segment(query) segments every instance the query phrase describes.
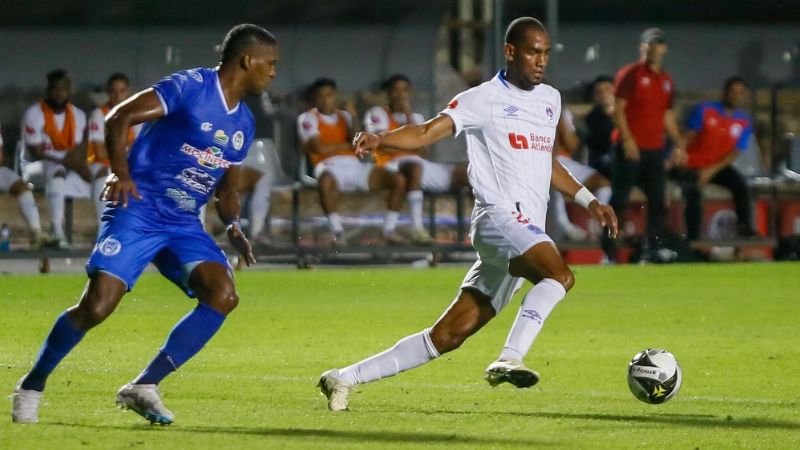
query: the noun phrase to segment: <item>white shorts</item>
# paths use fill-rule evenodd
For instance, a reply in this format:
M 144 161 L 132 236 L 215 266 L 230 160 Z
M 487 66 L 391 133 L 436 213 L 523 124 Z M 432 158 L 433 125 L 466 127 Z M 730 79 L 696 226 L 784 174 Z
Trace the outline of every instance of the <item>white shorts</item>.
M 576 179 L 579 183 L 583 184 L 597 172 L 594 168 L 583 164 L 565 155 L 558 155 L 558 159 L 562 164 Z
M 11 169 L 7 167 L 0 167 L 0 192 L 8 192 L 13 184 L 14 184 L 22 178 L 15 172 Z
M 478 259 L 468 272 L 462 284 L 461 288 L 473 288 L 490 297 L 492 306 L 499 313 L 509 302 L 512 297 L 520 288 L 524 279 L 509 275 L 509 263 L 511 259 L 520 255 L 536 245 L 545 242 L 553 243 L 552 239 L 544 232 L 544 224 L 535 224 L 526 217 L 516 211 L 514 206 L 495 205 L 487 207 L 477 207 L 473 210 L 471 233 L 472 244 L 478 254 Z
M 416 163 L 421 165 L 423 170 L 421 183 L 423 191 L 438 193 L 445 192 L 449 192 L 451 188 L 452 176 L 455 166 L 451 164 L 440 163 L 427 160 L 417 155 L 406 155 L 392 159 L 384 168 L 390 172 L 397 172 L 400 166 L 406 163 Z
M 52 176 L 60 170 L 65 171 L 65 196 L 71 198 L 91 198 L 91 185 L 87 182 L 77 173 L 67 169 L 62 165 L 56 162 L 39 160 L 41 161 L 27 162 L 22 169 L 23 179 L 33 184 L 38 188 L 44 190 L 46 187 L 46 179 Z
M 369 177 L 375 164 L 362 162 L 355 156 L 342 155 L 329 158 L 317 164 L 314 169 L 314 176 L 318 179 L 324 173 L 330 173 L 336 181 L 341 192 L 365 191 L 369 191 Z
M 452 185 L 452 176 L 455 169 L 455 165 L 424 160 L 423 167 L 422 187 L 424 191 L 433 192 L 450 192 Z
M 413 163 L 425 166 L 424 165 L 425 160 L 421 157 L 417 155 L 410 154 L 397 157 L 390 160 L 384 167 L 385 170 L 389 172 L 395 172 L 399 171 L 399 167 L 404 164 L 409 163 Z

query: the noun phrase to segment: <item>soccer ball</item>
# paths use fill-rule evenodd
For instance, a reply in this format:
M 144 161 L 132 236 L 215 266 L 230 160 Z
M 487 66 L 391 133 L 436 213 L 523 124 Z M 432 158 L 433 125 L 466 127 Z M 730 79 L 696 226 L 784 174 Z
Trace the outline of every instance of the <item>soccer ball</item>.
M 629 387 L 634 396 L 645 403 L 654 404 L 660 404 L 665 402 L 676 395 L 680 389 L 682 382 L 682 374 L 680 365 L 672 353 L 662 349 L 654 349 L 650 348 L 637 353 L 629 363 L 627 378 Z

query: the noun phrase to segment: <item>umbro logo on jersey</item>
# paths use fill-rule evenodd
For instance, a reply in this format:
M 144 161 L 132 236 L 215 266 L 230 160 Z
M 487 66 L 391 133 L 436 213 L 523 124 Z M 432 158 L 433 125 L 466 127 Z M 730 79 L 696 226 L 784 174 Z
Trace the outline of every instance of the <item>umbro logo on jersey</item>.
M 509 107 L 504 108 L 504 110 L 508 116 L 515 116 L 517 111 L 519 111 L 519 108 L 513 105 L 507 106 Z
M 530 150 L 552 152 L 553 145 L 552 144 L 552 138 L 547 136 L 537 136 L 536 134 L 532 133 L 528 136 L 511 132 L 508 134 L 509 142 L 512 148 L 516 150 Z

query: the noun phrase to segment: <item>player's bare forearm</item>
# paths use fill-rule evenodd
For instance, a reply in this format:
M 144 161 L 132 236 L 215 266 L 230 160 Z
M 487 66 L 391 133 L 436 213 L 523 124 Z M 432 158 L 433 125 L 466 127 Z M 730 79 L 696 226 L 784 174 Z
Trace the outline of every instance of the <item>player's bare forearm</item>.
M 252 251 L 252 247 L 241 228 L 238 221 L 241 209 L 240 199 L 237 187 L 240 179 L 242 170 L 240 166 L 231 166 L 225 173 L 220 181 L 216 191 L 216 207 L 218 215 L 223 223 L 228 224 L 226 232 L 230 242 L 242 256 L 248 266 L 256 262 L 255 258 Z
M 165 115 L 164 107 L 154 89 L 149 88 L 130 97 L 112 109 L 105 120 L 106 148 L 113 172 L 120 178 L 129 178 L 126 147 L 129 127 L 145 122 L 155 120 Z
M 357 153 L 370 151 L 379 146 L 399 150 L 413 150 L 428 146 L 454 134 L 454 121 L 448 116 L 443 114 L 421 124 L 406 125 L 389 132 L 373 133 L 358 133 L 354 139 L 353 146 Z
M 237 188 L 241 174 L 241 167 L 237 166 L 232 166 L 227 169 L 218 186 L 216 192 L 216 208 L 219 218 L 223 223 L 228 224 L 238 221 L 240 215 L 241 207 L 239 194 Z
M 555 189 L 563 194 L 567 195 L 570 199 L 574 198 L 575 194 L 584 186 L 579 183 L 557 158 L 553 158 L 552 167 L 551 187 Z

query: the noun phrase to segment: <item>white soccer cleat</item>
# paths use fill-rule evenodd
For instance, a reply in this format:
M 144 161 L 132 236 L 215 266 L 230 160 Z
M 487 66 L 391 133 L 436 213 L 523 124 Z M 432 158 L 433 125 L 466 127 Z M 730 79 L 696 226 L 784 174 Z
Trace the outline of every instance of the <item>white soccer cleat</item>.
M 334 411 L 344 411 L 348 410 L 348 397 L 350 392 L 355 386 L 333 376 L 336 369 L 332 369 L 325 372 L 321 375 L 318 386 L 323 394 L 327 397 L 329 410 Z
M 493 387 L 503 383 L 507 382 L 519 388 L 527 388 L 537 384 L 540 378 L 537 372 L 528 368 L 520 360 L 497 360 L 489 365 L 486 370 L 484 379 Z
M 64 238 L 60 238 L 54 243 L 55 247 L 59 250 L 70 250 L 72 249 L 72 245 Z
M 39 406 L 44 392 L 32 390 L 26 390 L 21 388 L 22 379 L 20 379 L 16 387 L 14 392 L 10 397 L 12 404 L 12 422 L 26 424 L 39 422 L 38 413 Z
M 169 425 L 174 421 L 174 414 L 163 405 L 157 385 L 151 384 L 141 385 L 129 383 L 123 386 L 118 392 L 116 398 L 116 404 L 122 408 L 132 410 L 146 419 L 152 424 Z

